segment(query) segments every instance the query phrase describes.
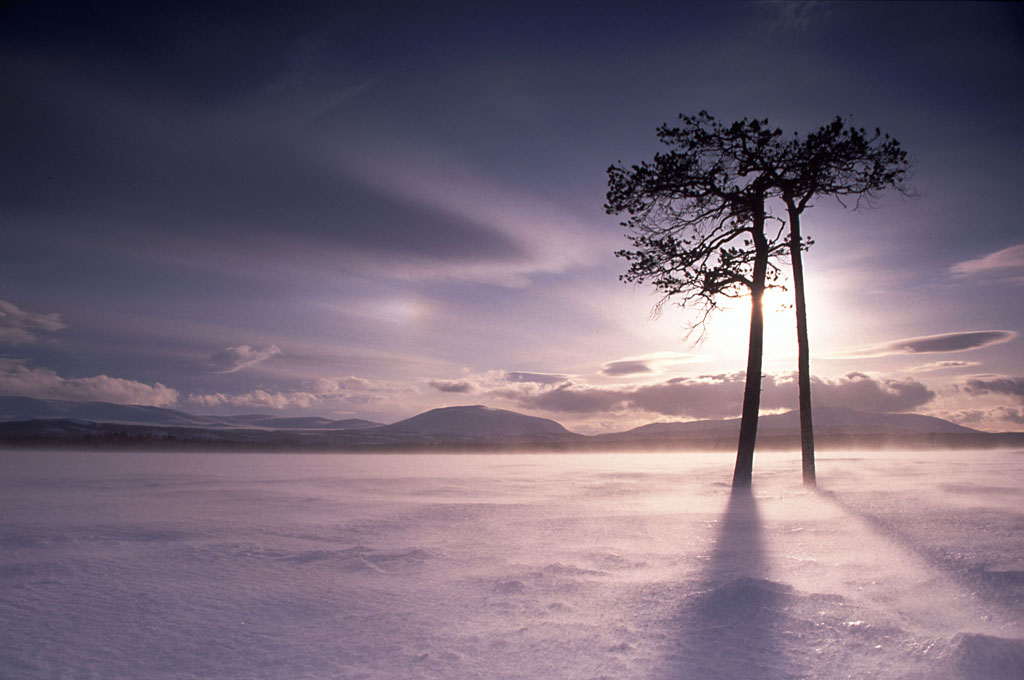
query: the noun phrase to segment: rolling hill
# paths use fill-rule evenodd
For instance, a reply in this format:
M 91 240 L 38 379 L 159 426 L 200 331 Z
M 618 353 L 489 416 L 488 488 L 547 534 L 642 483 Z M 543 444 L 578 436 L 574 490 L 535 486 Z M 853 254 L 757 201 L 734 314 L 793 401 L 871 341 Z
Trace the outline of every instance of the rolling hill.
M 437 408 L 385 426 L 360 419 L 333 420 L 321 417 L 286 417 L 263 414 L 204 416 L 158 407 L 32 399 L 23 397 L 0 397 L 0 446 L 68 446 L 168 448 L 201 448 L 237 450 L 314 450 L 335 451 L 439 449 L 498 450 L 729 450 L 735 448 L 740 419 L 654 423 L 623 432 L 590 436 L 573 433 L 554 420 L 479 405 Z M 872 414 L 849 409 L 819 407 L 814 410 L 816 442 L 823 448 L 865 448 L 891 446 L 959 447 L 1024 446 L 1024 433 L 991 433 L 974 430 L 937 418 L 916 414 Z M 799 417 L 795 411 L 759 418 L 758 446 L 762 448 L 795 448 L 799 446 Z

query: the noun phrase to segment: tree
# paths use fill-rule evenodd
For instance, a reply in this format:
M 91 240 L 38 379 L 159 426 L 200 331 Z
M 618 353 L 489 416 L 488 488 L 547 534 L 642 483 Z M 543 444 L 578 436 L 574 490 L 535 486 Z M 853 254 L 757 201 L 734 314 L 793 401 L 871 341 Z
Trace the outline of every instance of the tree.
M 865 202 L 872 203 L 883 190 L 892 187 L 905 194 L 911 193 L 908 183 L 911 166 L 906 153 L 898 141 L 876 129 L 871 135 L 862 128 L 848 127 L 838 118 L 802 139 L 795 135 L 778 149 L 764 151 L 750 147 L 751 155 L 745 160 L 768 177 L 785 206 L 789 227 L 788 240 L 792 264 L 798 347 L 798 396 L 801 431 L 802 473 L 804 485 L 814 487 L 816 480 L 810 376 L 810 357 L 806 310 L 804 276 L 801 251 L 809 245 L 801 236 L 801 215 L 816 197 L 833 196 L 845 206 L 844 198 L 852 198 L 855 209 Z
M 788 139 L 765 119 L 744 119 L 726 127 L 704 111 L 694 116 L 680 116 L 681 126 L 658 128 L 658 139 L 670 149 L 655 155 L 654 160 L 630 167 L 610 166 L 606 211 L 610 214 L 628 213 L 627 227 L 635 249 L 617 252 L 631 263 L 623 281 L 653 284 L 663 295 L 655 310 L 671 300 L 700 312 L 691 329 L 703 327 L 710 313 L 719 307 L 719 299 L 751 295 L 750 341 L 734 485 L 750 485 L 760 394 L 763 319 L 762 298 L 766 287 L 777 284 L 780 272 L 774 260 L 788 250 L 793 270 L 798 346 L 798 379 L 803 481 L 810 486 L 816 485 L 810 382 L 809 351 L 802 252 L 812 244 L 801 235 L 801 216 L 815 198 L 830 195 L 842 203 L 852 197 L 854 208 L 873 202 L 884 189 L 893 188 L 907 194 L 910 164 L 899 142 L 876 129 L 873 134 L 846 125 L 840 117 L 802 138 L 798 134 Z M 766 224 L 774 218 L 766 206 L 769 201 L 782 201 L 789 229 L 786 239 L 766 233 Z
M 669 151 L 657 153 L 652 161 L 629 167 L 610 166 L 606 213 L 628 215 L 625 225 L 634 248 L 616 253 L 631 263 L 623 281 L 653 284 L 663 295 L 656 309 L 672 298 L 684 307 L 696 307 L 701 313 L 691 329 L 702 328 L 710 313 L 719 307 L 720 298 L 736 298 L 750 292 L 751 315 L 747 365 L 739 439 L 733 481 L 735 487 L 750 486 L 759 407 L 764 325 L 762 301 L 765 289 L 776 281 L 780 272 L 774 260 L 787 246 L 780 233 L 768 234 L 765 201 L 774 188 L 773 177 L 747 161 L 774 154 L 780 146 L 781 131 L 768 129 L 761 121 L 743 119 L 726 128 L 705 111 L 695 116 L 680 116 L 680 127 L 661 126 L 656 134 Z

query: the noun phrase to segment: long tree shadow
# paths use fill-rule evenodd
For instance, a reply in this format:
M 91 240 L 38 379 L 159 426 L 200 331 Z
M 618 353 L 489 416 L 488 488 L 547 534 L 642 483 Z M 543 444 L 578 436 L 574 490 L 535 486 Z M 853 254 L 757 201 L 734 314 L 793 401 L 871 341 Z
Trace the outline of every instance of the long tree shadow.
M 950 546 L 922 539 L 936 532 L 937 528 L 919 527 L 915 530 L 915 523 L 902 513 L 894 514 L 863 507 L 831 491 L 819 489 L 819 497 L 836 505 L 843 511 L 863 522 L 874 532 L 919 558 L 940 573 L 970 592 L 989 607 L 999 611 L 1002 618 L 1020 623 L 1023 619 L 1018 604 L 1024 594 L 1024 571 L 992 569 L 983 557 L 964 556 L 963 552 L 970 553 L 970 545 L 965 545 L 961 550 L 953 550 Z M 977 530 L 986 530 L 985 522 L 977 521 Z M 932 518 L 932 527 L 939 527 L 939 518 Z M 1012 526 L 1020 526 L 1018 520 Z M 967 518 L 960 517 L 961 522 Z
M 738 489 L 731 493 L 712 553 L 695 588 L 688 593 L 672 621 L 680 636 L 670 643 L 671 649 L 658 678 L 716 680 L 757 678 L 769 680 L 794 676 L 785 659 L 780 623 L 784 618 L 785 603 L 792 595 L 788 586 L 767 580 L 762 523 L 756 500 L 749 489 Z

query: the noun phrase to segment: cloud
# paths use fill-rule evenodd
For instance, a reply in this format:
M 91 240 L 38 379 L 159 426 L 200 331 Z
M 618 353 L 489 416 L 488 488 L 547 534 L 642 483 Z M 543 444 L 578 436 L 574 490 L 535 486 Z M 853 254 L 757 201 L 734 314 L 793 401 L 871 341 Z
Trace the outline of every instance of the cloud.
M 272 345 L 263 348 L 253 347 L 249 345 L 242 345 L 234 347 L 229 347 L 214 354 L 208 361 L 215 373 L 231 373 L 259 364 L 273 357 L 283 354 L 277 345 Z
M 776 14 L 769 24 L 769 27 L 776 30 L 783 29 L 802 32 L 807 30 L 828 16 L 829 10 L 824 3 L 807 0 L 802 1 L 768 2 L 767 6 Z
M 609 363 L 601 371 L 604 375 L 613 376 L 633 375 L 651 373 L 653 369 L 645 361 L 633 361 L 623 360 Z
M 56 399 L 76 401 L 102 401 L 121 404 L 160 406 L 174 405 L 180 397 L 177 391 L 158 382 L 151 385 L 137 381 L 101 375 L 81 378 L 65 378 L 58 375 L 55 371 L 27 366 L 20 361 L 0 361 L 0 394 L 45 399 Z
M 989 417 L 989 412 L 981 409 L 960 409 L 958 410 L 935 412 L 935 416 L 960 424 L 969 426 L 981 422 Z
M 1008 395 L 1024 400 L 1024 378 L 1018 377 L 996 377 L 991 379 L 981 378 L 973 378 L 968 380 L 964 389 L 965 392 L 974 396 L 991 394 Z
M 515 383 L 533 383 L 546 385 L 559 384 L 565 381 L 567 377 L 561 374 L 553 374 L 517 371 L 511 371 L 504 374 L 507 381 Z
M 11 147 L 9 163 L 0 168 L 0 196 L 15 201 L 26 217 L 10 227 L 21 236 L 39 238 L 40 225 L 48 225 L 47 240 L 60 239 L 73 246 L 121 250 L 175 260 L 185 258 L 224 265 L 223 252 L 231 251 L 233 260 L 253 259 L 264 263 L 271 252 L 275 262 L 300 258 L 310 265 L 336 268 L 339 261 L 377 271 L 384 262 L 401 277 L 412 271 L 437 275 L 438 265 L 479 273 L 491 267 L 530 272 L 541 266 L 544 253 L 509 226 L 485 221 L 486 197 L 478 197 L 479 211 L 467 213 L 400 189 L 406 169 L 398 157 L 379 183 L 367 176 L 358 159 L 340 160 L 352 144 L 309 144 L 305 138 L 288 136 L 287 142 L 251 108 L 243 110 L 251 124 L 239 129 L 232 116 L 207 116 L 196 110 L 184 112 L 163 107 L 141 87 L 123 89 L 87 80 L 74 66 L 25 59 L 6 84 L 5 93 L 22 105 L 4 122 L 19 143 Z M 443 189 L 472 195 L 475 186 L 450 186 L 463 178 L 445 178 L 436 166 L 431 180 Z M 570 258 L 573 251 L 566 246 L 557 262 Z M 144 236 L 133 224 L 149 224 Z M 503 210 L 511 220 L 518 214 L 510 207 Z M 30 178 L 50 177 L 42 184 Z
M 440 392 L 449 393 L 471 393 L 475 391 L 474 385 L 467 381 L 439 380 L 428 381 L 429 385 Z
M 261 408 L 269 408 L 277 410 L 282 410 L 290 408 L 308 408 L 315 405 L 321 400 L 323 396 L 310 392 L 295 391 L 283 392 L 273 392 L 261 389 L 256 389 L 249 392 L 238 394 L 215 393 L 211 394 L 191 394 L 188 398 L 189 402 L 209 407 L 230 406 Z
M 701 359 L 696 355 L 671 352 L 659 352 L 642 356 L 630 357 L 610 362 L 600 371 L 603 375 L 614 377 L 655 373 L 662 373 L 680 364 L 690 363 Z
M 987 409 L 963 409 L 939 412 L 932 414 L 962 425 L 994 431 L 1006 431 L 1005 424 L 1024 425 L 1024 409 L 1002 405 Z M 1010 428 L 1015 431 L 1018 428 Z
M 188 402 L 208 407 L 228 406 L 252 408 L 268 408 L 277 410 L 296 409 L 306 409 L 331 405 L 336 402 L 342 402 L 348 405 L 361 405 L 380 398 L 379 394 L 389 391 L 389 385 L 376 383 L 358 377 L 350 376 L 321 378 L 303 385 L 303 389 L 285 390 L 274 390 L 259 388 L 242 393 L 231 394 L 225 393 L 192 393 L 187 398 Z
M 1024 409 L 1019 409 L 1003 406 L 1005 407 L 997 407 L 992 414 L 995 419 L 1020 425 L 1024 425 Z
M 1008 273 L 1024 273 L 1024 244 L 1019 244 L 989 254 L 982 257 L 963 261 L 953 265 L 950 269 L 951 273 L 959 277 L 993 273 L 1001 274 Z M 1014 279 L 1018 282 L 1024 282 L 1024 275 Z
M 427 381 L 427 385 L 440 392 L 458 394 L 481 393 L 498 393 L 507 392 L 511 394 L 535 393 L 540 389 L 563 383 L 568 379 L 564 375 L 516 371 L 508 372 L 500 370 L 493 370 L 478 374 L 465 376 L 458 379 L 440 379 Z
M 312 382 L 315 393 L 324 396 L 341 395 L 350 393 L 354 391 L 366 391 L 378 389 L 379 385 L 369 380 L 353 376 L 345 377 L 332 377 L 320 378 Z
M 909 369 L 914 372 L 924 372 L 948 369 L 951 368 L 965 368 L 979 366 L 981 362 L 969 361 L 963 361 L 951 360 L 949 361 L 938 361 L 920 365 Z
M 29 344 L 37 341 L 36 332 L 41 331 L 53 332 L 67 328 L 57 313 L 35 313 L 27 311 L 8 301 L 0 299 L 0 342 L 8 344 Z
M 867 412 L 894 413 L 911 411 L 935 399 L 935 393 L 922 383 L 911 379 L 902 380 L 873 378 L 861 373 L 851 373 L 836 379 L 812 378 L 812 395 L 815 405 L 835 407 L 845 407 Z
M 973 350 L 1007 342 L 1017 337 L 1017 332 L 1005 330 L 985 330 L 983 331 L 955 332 L 908 338 L 853 349 L 844 353 L 836 353 L 826 358 L 867 358 L 903 354 L 942 353 Z
M 565 382 L 555 387 L 529 390 L 507 390 L 499 394 L 525 407 L 564 413 L 589 414 L 637 411 L 680 418 L 707 419 L 738 417 L 741 410 L 745 380 L 743 372 L 674 379 L 646 385 L 596 386 Z M 911 379 L 890 379 L 874 378 L 862 373 L 851 373 L 837 378 L 812 377 L 812 392 L 815 405 L 850 408 L 870 412 L 900 412 L 911 411 L 933 400 L 936 394 L 922 383 Z M 778 376 L 768 375 L 763 377 L 761 406 L 762 410 L 793 409 L 797 403 L 797 389 L 795 376 L 787 374 Z
M 587 414 L 620 411 L 626 407 L 630 396 L 628 392 L 620 389 L 584 386 L 566 382 L 551 389 L 547 389 L 534 393 L 520 393 L 508 392 L 504 395 L 527 407 L 564 413 Z

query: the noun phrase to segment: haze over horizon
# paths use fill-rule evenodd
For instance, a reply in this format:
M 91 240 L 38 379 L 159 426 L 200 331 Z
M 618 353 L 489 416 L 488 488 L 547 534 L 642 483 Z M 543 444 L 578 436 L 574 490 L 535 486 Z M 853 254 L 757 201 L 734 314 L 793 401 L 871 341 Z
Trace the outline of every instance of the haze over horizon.
M 746 351 L 747 302 L 712 319 L 703 344 L 684 340 L 687 313 L 672 308 L 651 319 L 655 293 L 619 283 L 623 229 L 603 211 L 607 165 L 648 160 L 657 149 L 656 126 L 704 108 L 725 122 L 748 116 L 803 134 L 836 117 L 894 135 L 915 158 L 915 200 L 886 194 L 875 208 L 852 211 L 824 200 L 806 213 L 804 231 L 816 241 L 806 257 L 815 404 L 881 412 L 917 412 L 984 430 L 1024 430 L 1024 235 L 1015 203 L 1024 130 L 1019 124 L 1024 76 L 1024 9 L 1011 3 L 639 3 L 526 3 L 511 7 L 389 3 L 359 7 L 323 3 L 173 4 L 25 2 L 0 9 L 4 158 L 0 181 L 0 394 L 163 406 L 198 413 L 267 412 L 393 422 L 435 407 L 480 404 L 546 417 L 582 433 L 618 431 L 655 421 L 738 416 Z M 763 409 L 795 409 L 796 344 L 788 293 L 768 296 Z

